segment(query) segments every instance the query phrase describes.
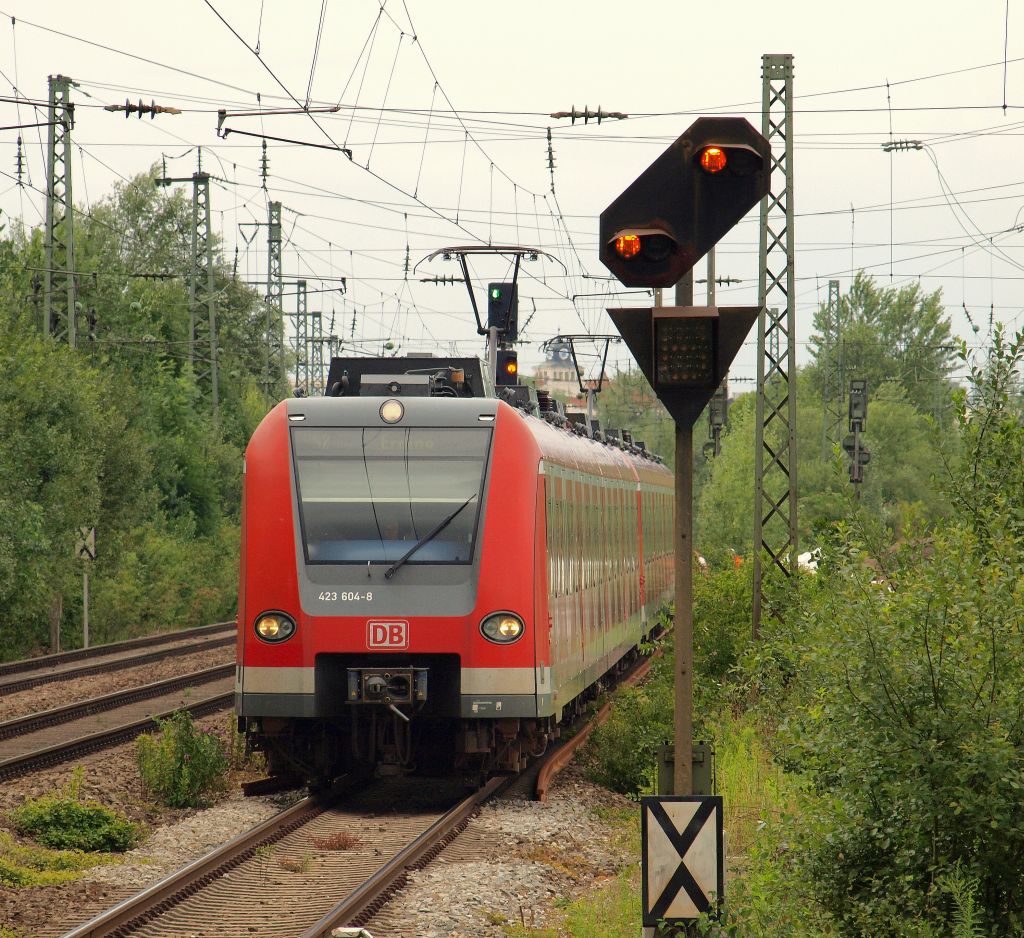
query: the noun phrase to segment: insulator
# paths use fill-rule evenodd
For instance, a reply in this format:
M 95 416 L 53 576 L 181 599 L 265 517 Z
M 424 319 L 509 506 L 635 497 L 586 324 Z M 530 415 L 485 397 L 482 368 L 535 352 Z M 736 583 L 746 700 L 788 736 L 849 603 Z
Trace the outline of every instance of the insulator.
M 556 412 L 556 405 L 554 400 L 549 392 L 545 390 L 537 389 L 538 410 L 543 414 L 552 414 Z

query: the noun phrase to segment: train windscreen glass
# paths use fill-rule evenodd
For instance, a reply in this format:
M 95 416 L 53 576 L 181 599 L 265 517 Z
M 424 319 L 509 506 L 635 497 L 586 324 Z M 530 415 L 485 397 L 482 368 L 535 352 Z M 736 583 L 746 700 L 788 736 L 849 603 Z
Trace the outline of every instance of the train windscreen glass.
M 408 564 L 471 563 L 491 432 L 487 429 L 423 428 L 304 428 L 292 429 L 292 442 L 306 561 L 311 564 L 394 563 L 464 503 L 453 519 L 410 558 Z

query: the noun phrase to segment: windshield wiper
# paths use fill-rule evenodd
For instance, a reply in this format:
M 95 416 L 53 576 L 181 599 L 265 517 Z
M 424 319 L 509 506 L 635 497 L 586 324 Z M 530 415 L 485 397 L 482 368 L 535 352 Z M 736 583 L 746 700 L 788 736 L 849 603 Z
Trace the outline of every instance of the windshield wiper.
M 458 515 L 473 499 L 477 497 L 477 493 L 474 493 L 464 502 L 415 544 L 398 560 L 385 571 L 385 578 L 390 579 L 401 566 L 417 551 L 436 536 L 455 519 Z

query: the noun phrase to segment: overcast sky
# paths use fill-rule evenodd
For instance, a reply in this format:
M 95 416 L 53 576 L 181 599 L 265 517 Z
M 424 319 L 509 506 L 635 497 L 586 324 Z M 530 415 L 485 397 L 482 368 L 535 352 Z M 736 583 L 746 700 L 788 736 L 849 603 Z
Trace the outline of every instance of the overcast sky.
M 743 115 L 760 128 L 761 53 L 793 53 L 798 349 L 804 358 L 813 312 L 835 278 L 845 292 L 853 270 L 864 268 L 884 286 L 915 282 L 941 291 L 956 332 L 980 348 L 988 341 L 990 317 L 1019 329 L 1024 323 L 1024 234 L 1024 168 L 1019 155 L 1024 127 L 1024 6 L 989 0 L 971 5 L 915 0 L 845 4 L 816 2 L 642 3 L 432 0 L 182 0 L 175 4 L 0 0 L 0 81 L 34 101 L 46 100 L 48 74 L 69 74 L 76 82 L 74 195 L 83 210 L 166 155 L 171 176 L 191 176 L 201 145 L 204 169 L 219 177 L 212 194 L 216 227 L 240 276 L 263 284 L 266 274 L 266 215 L 268 197 L 284 203 L 285 277 L 307 279 L 311 305 L 360 351 L 377 352 L 386 340 L 406 351 L 481 352 L 465 287 L 423 284 L 420 277 L 459 275 L 455 264 L 421 259 L 447 245 L 487 243 L 537 245 L 558 259 L 526 264 L 520 292 L 521 361 L 537 362 L 539 344 L 558 333 L 614 333 L 604 306 L 649 303 L 647 296 L 598 296 L 621 289 L 596 258 L 597 216 L 698 114 Z M 40 225 L 43 212 L 45 130 L 22 130 L 28 171 L 16 185 L 16 129 L 0 135 L 0 206 L 8 224 Z M 757 300 L 757 210 L 720 243 L 717 272 L 743 281 L 718 293 L 719 304 L 751 304 Z M 237 133 L 218 139 L 216 112 L 291 107 L 308 101 L 312 108 L 341 105 L 335 114 L 227 117 L 228 128 L 352 150 L 352 161 L 338 151 L 270 141 L 267 191 L 260 178 L 260 140 Z M 128 98 L 183 108 L 183 115 L 128 120 L 101 107 Z M 574 125 L 547 115 L 576 105 L 628 113 L 628 120 Z M 506 278 L 509 266 L 498 258 L 474 264 L 479 284 Z M 3 103 L 3 126 L 42 119 L 29 106 Z M 756 372 L 751 342 L 733 369 L 739 392 Z M 925 149 L 889 154 L 881 148 L 889 139 L 922 141 Z M 554 195 L 548 163 L 548 127 L 554 151 Z M 340 276 L 349 280 L 346 296 L 333 289 Z M 624 366 L 629 354 L 620 346 L 611 356 Z

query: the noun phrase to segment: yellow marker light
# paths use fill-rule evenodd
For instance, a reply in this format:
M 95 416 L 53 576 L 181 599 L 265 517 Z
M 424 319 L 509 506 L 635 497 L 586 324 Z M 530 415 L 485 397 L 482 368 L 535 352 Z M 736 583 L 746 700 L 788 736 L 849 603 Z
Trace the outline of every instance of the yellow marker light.
M 383 421 L 390 424 L 396 423 L 402 419 L 404 415 L 404 407 L 400 401 L 392 399 L 385 402 L 380 409 L 380 416 Z
M 720 172 L 727 166 L 727 157 L 726 153 L 722 148 L 715 146 L 707 146 L 700 153 L 699 160 L 701 167 L 707 172 L 713 174 Z
M 639 236 L 634 234 L 616 236 L 614 243 L 614 250 L 624 259 L 629 260 L 638 255 L 641 249 L 641 240 Z

